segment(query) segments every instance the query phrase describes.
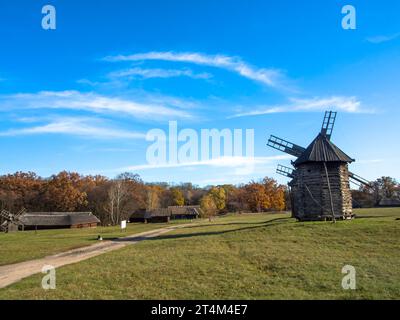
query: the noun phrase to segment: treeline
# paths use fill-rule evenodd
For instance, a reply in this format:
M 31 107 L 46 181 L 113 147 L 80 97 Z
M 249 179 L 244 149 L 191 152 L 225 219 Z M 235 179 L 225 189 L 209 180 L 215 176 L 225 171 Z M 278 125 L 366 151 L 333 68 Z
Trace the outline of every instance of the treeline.
M 389 200 L 388 203 L 395 202 L 393 201 L 400 202 L 400 184 L 393 178 L 388 176 L 384 176 L 372 182 L 369 187 L 363 186 L 359 188 L 359 190 L 352 190 L 353 202 L 354 207 L 372 207 L 377 206 L 384 205 L 383 200 Z
M 92 176 L 85 176 L 77 173 L 64 171 L 49 178 L 43 178 L 32 172 L 25 173 L 21 172 L 0 176 L 0 209 L 16 212 L 23 208 L 29 211 L 61 212 L 90 211 L 100 219 L 103 225 L 115 225 L 128 218 L 134 212 L 140 210 L 151 210 L 166 207 L 172 205 L 178 206 L 185 205 L 201 205 L 204 215 L 208 216 L 228 212 L 242 212 L 246 211 L 259 212 L 273 210 L 279 211 L 286 209 L 286 203 L 287 193 L 286 188 L 270 178 L 265 178 L 261 181 L 236 186 L 232 185 L 224 185 L 201 188 L 190 183 L 184 183 L 172 186 L 166 183 L 145 183 L 138 174 L 126 173 L 120 174 L 114 180 L 100 175 Z

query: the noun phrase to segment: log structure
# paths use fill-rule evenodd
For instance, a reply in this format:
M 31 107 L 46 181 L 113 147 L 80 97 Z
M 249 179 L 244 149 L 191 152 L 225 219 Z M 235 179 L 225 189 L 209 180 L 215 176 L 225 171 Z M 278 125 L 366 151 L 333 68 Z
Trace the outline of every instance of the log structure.
M 308 147 L 304 148 L 288 141 L 279 138 L 275 136 L 271 136 L 268 142 L 269 146 L 297 157 L 296 161 L 292 161 L 293 169 L 291 168 L 279 165 L 277 172 L 292 179 L 289 183 L 291 198 L 292 212 L 292 216 L 300 221 L 336 220 L 341 219 L 353 219 L 352 206 L 352 199 L 350 187 L 350 179 L 353 179 L 357 183 L 367 184 L 366 180 L 350 172 L 347 166 L 355 160 L 351 158 L 330 141 L 336 117 L 336 112 L 326 111 L 321 131 Z
M 293 164 L 295 168 L 294 173 L 294 178 L 289 184 L 292 190 L 292 204 L 293 216 L 300 220 L 317 220 L 348 219 L 352 217 L 352 202 L 350 188 L 348 168 L 348 163 L 354 161 L 329 141 L 326 136 L 320 134 L 306 150 L 301 157 L 296 160 Z

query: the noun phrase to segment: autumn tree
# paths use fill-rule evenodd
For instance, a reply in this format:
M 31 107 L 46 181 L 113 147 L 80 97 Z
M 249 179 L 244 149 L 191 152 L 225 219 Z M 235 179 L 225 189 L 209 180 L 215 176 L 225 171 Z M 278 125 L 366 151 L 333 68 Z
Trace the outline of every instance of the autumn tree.
M 195 198 L 196 188 L 192 183 L 182 183 L 179 185 L 178 186 L 184 198 L 184 203 L 188 205 L 193 205 L 196 201 L 200 200 Z
M 119 180 L 123 180 L 127 186 L 129 190 L 131 200 L 130 205 L 130 210 L 142 209 L 146 207 L 146 187 L 143 181 L 138 174 L 135 174 L 127 172 L 119 175 L 116 179 Z
M 270 206 L 270 197 L 267 196 L 264 185 L 260 183 L 256 183 L 254 181 L 244 186 L 245 194 L 245 198 L 250 210 L 254 212 L 261 212 L 263 211 Z
M 285 209 L 285 187 L 281 185 L 278 184 L 277 181 L 271 178 L 265 177 L 262 182 L 264 186 L 264 191 L 267 198 L 268 199 L 266 209 L 271 210 L 281 211 Z
M 87 204 L 87 194 L 81 190 L 82 186 L 81 176 L 77 173 L 64 171 L 56 175 L 53 175 L 46 184 L 42 199 L 46 205 L 46 209 L 49 211 L 71 212 Z
M 212 199 L 213 200 L 218 211 L 222 211 L 226 206 L 226 193 L 224 188 L 222 187 L 212 187 L 208 193 L 208 194 Z
M 15 172 L 17 173 L 5 175 L 0 177 L 0 209 L 4 209 L 12 211 L 17 211 L 23 208 L 30 210 L 34 208 L 38 205 L 38 198 L 41 192 L 44 183 L 43 179 L 32 172 Z
M 375 195 L 374 194 L 373 190 L 364 188 L 365 187 L 360 187 L 360 189 L 358 190 L 351 190 L 352 198 L 354 207 L 373 207 L 376 203 Z
M 200 202 L 200 206 L 202 210 L 203 215 L 201 216 L 210 218 L 212 217 L 217 213 L 218 209 L 213 198 L 210 194 L 206 194 L 208 195 L 203 196 Z
M 378 206 L 382 199 L 399 199 L 400 195 L 400 185 L 393 177 L 384 176 L 374 181 L 368 186 L 361 186 L 358 191 L 352 190 L 353 200 L 357 206 L 369 207 L 374 206 Z
M 104 177 L 93 177 L 93 180 L 89 183 L 88 183 L 84 189 L 87 194 L 87 199 L 88 203 L 84 210 L 90 211 L 100 219 L 102 225 L 107 225 L 111 224 L 111 221 L 109 213 L 106 209 L 108 204 L 109 198 L 109 191 L 112 185 L 112 181 Z
M 285 200 L 284 198 L 285 204 L 285 210 L 289 211 L 292 210 L 291 196 L 291 192 L 289 188 L 290 187 L 284 187 L 284 194 Z
M 176 206 L 182 206 L 185 204 L 185 200 L 182 192 L 179 187 L 174 187 L 170 189 L 171 197 L 171 205 Z
M 390 199 L 394 198 L 396 189 L 397 189 L 399 185 L 395 179 L 391 177 L 385 176 L 384 176 L 380 178 L 373 182 L 373 188 L 375 192 L 376 205 L 378 205 L 381 200 L 384 199 Z
M 107 201 L 105 206 L 105 210 L 108 214 L 110 222 L 113 225 L 119 224 L 123 220 L 127 220 L 132 213 L 141 208 L 145 208 L 146 198 L 145 187 L 139 175 L 128 173 L 122 173 L 109 183 L 107 194 Z
M 126 219 L 134 212 L 138 210 L 151 210 L 159 208 L 164 208 L 170 205 L 196 205 L 200 204 L 206 216 L 210 216 L 226 211 L 237 211 L 241 212 L 249 209 L 253 211 L 280 210 L 285 209 L 285 187 L 277 184 L 275 180 L 265 177 L 260 183 L 252 182 L 246 185 L 236 186 L 232 185 L 212 186 L 201 188 L 190 183 L 184 183 L 172 186 L 164 182 L 145 184 L 137 174 L 129 173 L 123 173 L 112 179 L 98 175 L 94 176 L 83 176 L 73 172 L 63 171 L 46 179 L 42 178 L 31 172 L 25 173 L 21 172 L 0 176 L 0 209 L 6 209 L 12 211 L 17 211 L 24 207 L 30 211 L 90 211 L 100 218 L 103 225 L 117 224 Z M 381 197 L 394 197 L 399 195 L 399 186 L 393 178 L 383 177 L 376 181 L 375 186 L 376 193 Z
M 227 210 L 230 212 L 243 212 L 249 209 L 247 203 L 246 196 L 246 192 L 243 186 L 237 186 L 239 187 L 234 187 L 229 190 L 227 197 Z
M 162 194 L 164 193 L 164 189 L 158 185 L 148 185 L 146 188 L 147 192 L 147 196 L 146 207 L 147 210 L 152 210 L 157 209 L 161 207 L 161 202 Z

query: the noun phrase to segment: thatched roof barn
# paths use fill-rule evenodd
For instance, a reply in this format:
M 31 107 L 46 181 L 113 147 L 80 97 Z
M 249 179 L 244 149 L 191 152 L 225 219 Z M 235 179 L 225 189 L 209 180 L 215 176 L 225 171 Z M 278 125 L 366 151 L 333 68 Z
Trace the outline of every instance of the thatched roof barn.
M 379 201 L 379 206 L 382 207 L 400 207 L 400 199 L 390 199 L 384 198 Z
M 171 219 L 198 219 L 201 214 L 201 209 L 199 205 L 195 205 L 193 206 L 169 206 L 168 209 L 171 215 Z
M 74 228 L 83 228 L 96 227 L 100 222 L 100 220 L 90 212 L 27 212 L 22 215 L 19 220 L 24 230 L 45 229 L 51 229 Z
M 147 210 L 141 210 L 136 212 L 132 214 L 130 218 L 130 222 L 135 222 L 154 223 L 165 222 L 169 222 L 171 216 L 169 211 L 165 208 L 159 208 L 161 209 Z
M 175 219 L 196 219 L 200 217 L 201 211 L 200 206 L 170 206 L 167 208 L 162 208 L 150 210 L 140 210 L 132 214 L 130 218 L 130 222 L 142 222 L 147 223 L 164 222 L 168 222 Z

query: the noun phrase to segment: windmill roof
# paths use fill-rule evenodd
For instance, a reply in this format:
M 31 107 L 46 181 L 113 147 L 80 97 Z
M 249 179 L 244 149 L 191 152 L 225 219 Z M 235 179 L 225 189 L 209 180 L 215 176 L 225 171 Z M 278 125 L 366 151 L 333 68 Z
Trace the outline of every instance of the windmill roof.
M 294 165 L 297 165 L 308 162 L 346 162 L 348 163 L 356 161 L 351 158 L 329 140 L 326 135 L 320 133 L 314 140 L 306 149 L 302 154 L 294 163 Z

